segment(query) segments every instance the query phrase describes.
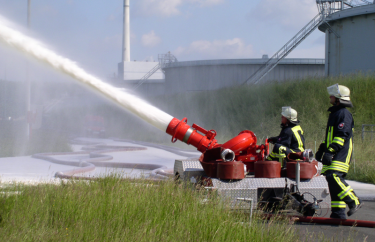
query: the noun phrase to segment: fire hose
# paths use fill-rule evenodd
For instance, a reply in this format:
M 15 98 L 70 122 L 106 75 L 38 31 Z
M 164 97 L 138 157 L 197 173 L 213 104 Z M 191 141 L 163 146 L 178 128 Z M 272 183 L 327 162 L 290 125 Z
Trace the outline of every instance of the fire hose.
M 299 222 L 313 223 L 320 224 L 336 225 L 351 226 L 362 227 L 375 228 L 375 221 L 358 220 L 348 219 L 338 219 L 330 218 L 318 217 L 304 216 L 300 216 L 286 215 L 286 217 L 291 219 L 292 220 Z M 273 214 L 267 214 L 265 218 L 269 220 L 273 217 L 278 216 Z

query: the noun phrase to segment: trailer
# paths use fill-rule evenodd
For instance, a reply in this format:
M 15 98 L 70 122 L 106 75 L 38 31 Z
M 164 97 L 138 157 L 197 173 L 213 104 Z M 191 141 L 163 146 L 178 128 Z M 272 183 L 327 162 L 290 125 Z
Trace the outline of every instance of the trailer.
M 269 154 L 269 144 L 267 138 L 264 144 L 257 145 L 257 136 L 250 130 L 241 131 L 238 135 L 223 144 L 219 144 L 215 138 L 217 132 L 213 130 L 207 130 L 195 124 L 191 126 L 187 124 L 187 118 L 180 120 L 174 117 L 167 127 L 166 132 L 171 135 L 173 143 L 179 140 L 196 147 L 202 154 L 199 159 L 181 160 L 175 160 L 174 173 L 176 178 L 203 186 L 208 189 L 215 190 L 223 200 L 229 203 L 230 207 L 247 208 L 250 200 L 252 204 L 269 204 L 284 207 L 288 204 L 293 204 L 292 208 L 306 216 L 313 216 L 318 209 L 330 207 L 329 189 L 325 177 L 321 176 L 322 164 L 313 159 L 313 152 L 308 149 L 299 154 L 293 154 L 293 158 L 282 167 L 279 161 L 270 161 L 266 159 Z
M 207 176 L 199 160 L 197 159 L 188 159 L 184 160 L 176 160 L 174 166 L 174 173 L 176 178 L 186 182 L 204 186 L 205 188 L 215 190 L 222 199 L 230 203 L 230 208 L 249 209 L 249 200 L 254 205 L 260 202 L 266 202 L 275 197 L 283 197 L 286 186 L 291 191 L 298 191 L 309 202 L 313 203 L 319 200 L 319 209 L 326 209 L 330 208 L 331 199 L 329 193 L 328 185 L 324 176 L 320 175 L 323 164 L 319 163 L 316 176 L 310 179 L 301 180 L 297 188 L 297 180 L 286 177 L 274 178 L 256 178 L 254 174 L 247 174 L 244 179 L 238 180 L 224 180 L 216 178 L 212 178 Z M 256 206 L 253 206 L 254 210 Z

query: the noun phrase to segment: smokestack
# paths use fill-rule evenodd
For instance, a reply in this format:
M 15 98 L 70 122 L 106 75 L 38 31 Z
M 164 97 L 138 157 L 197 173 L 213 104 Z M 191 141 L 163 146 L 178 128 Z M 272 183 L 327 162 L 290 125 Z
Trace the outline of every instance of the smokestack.
M 124 30 L 123 31 L 123 49 L 122 62 L 129 62 L 130 60 L 130 24 L 129 5 L 129 0 L 124 0 L 124 9 L 123 26 Z

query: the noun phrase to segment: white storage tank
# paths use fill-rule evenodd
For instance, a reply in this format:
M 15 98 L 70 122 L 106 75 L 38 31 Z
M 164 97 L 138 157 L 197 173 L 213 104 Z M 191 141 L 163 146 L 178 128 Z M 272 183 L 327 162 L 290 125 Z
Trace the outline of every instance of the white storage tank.
M 332 14 L 327 17 L 328 26 L 325 22 L 318 29 L 326 34 L 325 72 L 327 76 L 335 76 L 343 74 L 347 74 L 361 72 L 366 73 L 375 71 L 375 7 L 374 3 L 369 5 L 361 6 L 342 10 Z

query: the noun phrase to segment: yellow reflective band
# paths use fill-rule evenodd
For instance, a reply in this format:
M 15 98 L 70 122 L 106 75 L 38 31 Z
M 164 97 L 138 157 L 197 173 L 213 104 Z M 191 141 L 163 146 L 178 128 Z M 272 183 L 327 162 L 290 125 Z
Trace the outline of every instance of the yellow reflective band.
M 348 171 L 348 169 L 341 168 L 339 167 L 334 167 L 330 166 L 325 170 L 333 170 L 342 172 L 347 173 Z
M 300 131 L 303 136 L 303 131 L 299 125 L 298 125 L 296 126 L 291 129 L 295 136 L 298 142 L 298 147 L 302 153 L 303 150 L 304 152 L 303 143 L 301 139 L 300 134 L 297 132 Z
M 339 177 L 338 178 L 336 174 L 333 174 L 333 176 L 337 183 L 340 187 L 342 190 L 346 190 L 346 188 L 345 184 L 342 183 Z
M 285 154 L 278 154 L 273 152 L 269 155 L 272 157 L 277 158 L 285 158 L 286 157 Z
M 338 194 L 338 198 L 339 197 L 345 193 L 347 193 L 351 188 L 349 185 L 347 188 Z
M 349 186 L 346 191 L 344 191 L 338 194 L 338 197 L 341 199 L 345 198 L 346 196 L 351 194 L 353 191 L 354 190 L 349 187 L 351 186 Z
M 331 207 L 344 208 L 346 208 L 346 203 L 342 201 L 331 201 Z
M 332 161 L 331 167 L 332 166 L 333 166 L 345 168 L 349 168 L 349 165 L 346 164 L 342 162 L 338 161 Z
M 330 143 L 331 145 L 331 138 L 330 140 L 331 134 L 331 128 L 333 128 L 331 125 L 328 129 L 328 133 L 326 139 L 327 142 L 326 143 L 327 149 L 329 146 Z
M 349 192 L 349 197 L 353 200 L 354 200 L 356 205 L 357 205 L 361 204 L 359 202 L 358 196 L 357 198 L 353 192 L 351 192 L 350 194 Z
M 347 173 L 349 169 L 349 165 L 346 164 L 342 162 L 338 161 L 332 161 L 332 164 L 329 166 L 323 165 L 322 173 L 323 172 L 324 172 L 328 170 L 335 170 Z
M 342 172 L 347 173 L 349 168 L 344 168 L 336 166 L 331 166 L 333 165 L 329 166 L 323 165 L 322 172 L 323 173 L 328 170 L 334 170 Z
M 349 149 L 348 154 L 346 158 L 346 162 L 344 162 L 348 165 L 346 166 L 349 166 L 351 159 L 352 152 L 353 148 L 353 145 L 352 138 L 350 138 L 349 145 Z
M 350 197 L 354 200 L 356 200 L 352 197 L 354 197 L 353 190 L 354 189 L 350 189 L 350 190 L 341 196 L 339 196 L 340 199 L 344 199 L 345 197 L 349 195 L 349 197 Z
M 328 150 L 331 152 L 336 152 L 333 148 L 329 147 Z
M 344 139 L 343 139 L 339 137 L 335 137 L 332 142 L 332 143 L 336 143 L 342 146 L 344 145 Z
M 343 201 L 331 201 L 331 203 L 343 204 L 347 204 Z

